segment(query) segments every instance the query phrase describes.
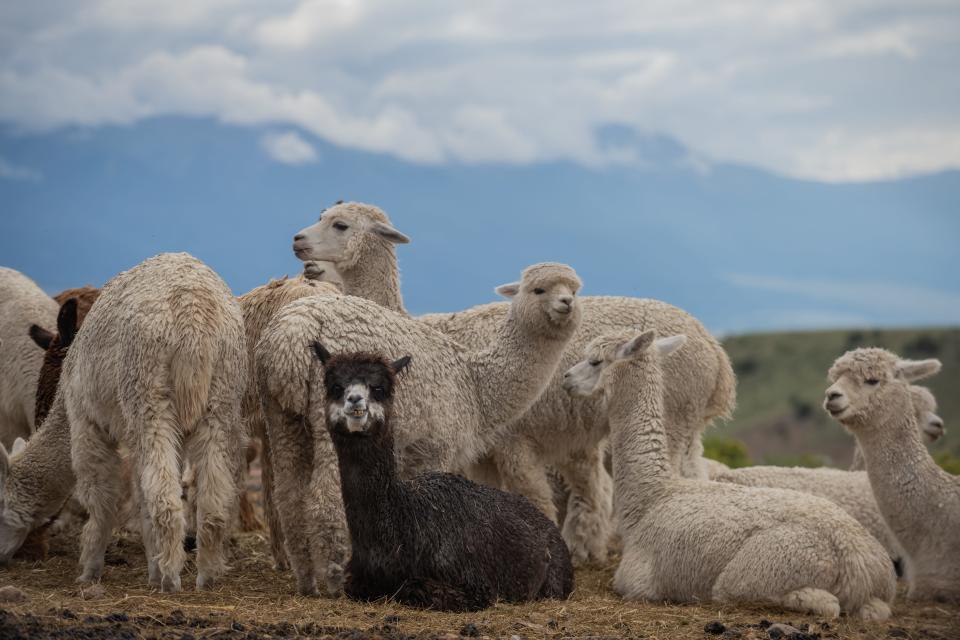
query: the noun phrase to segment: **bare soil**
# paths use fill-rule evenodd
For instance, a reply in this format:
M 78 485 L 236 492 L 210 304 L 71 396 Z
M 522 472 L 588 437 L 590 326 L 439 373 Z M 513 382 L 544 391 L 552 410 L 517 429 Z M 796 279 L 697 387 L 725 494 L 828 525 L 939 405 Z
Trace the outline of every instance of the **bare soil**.
M 786 622 L 802 631 L 800 638 L 928 638 L 951 640 L 960 639 L 960 607 L 940 604 L 897 601 L 891 621 L 879 624 L 843 618 L 828 622 L 758 606 L 686 605 L 657 605 L 622 602 L 608 587 L 616 564 L 578 570 L 576 590 L 569 601 L 547 601 L 519 606 L 502 604 L 482 612 L 454 614 L 411 609 L 392 602 L 358 604 L 343 598 L 305 598 L 294 595 L 294 582 L 290 573 L 273 571 L 265 538 L 257 533 L 239 535 L 234 544 L 232 569 L 214 591 L 164 594 L 147 587 L 145 559 L 138 538 L 122 534 L 108 551 L 101 593 L 78 587 L 73 581 L 78 573 L 75 537 L 53 539 L 50 557 L 44 562 L 17 560 L 0 570 L 0 586 L 12 585 L 25 592 L 26 602 L 0 603 L 0 638 L 84 638 L 245 639 L 291 637 L 345 638 L 433 638 L 488 637 L 551 638 L 711 638 L 738 639 L 771 638 L 770 623 Z M 188 563 L 183 582 L 186 588 L 196 576 L 192 564 Z

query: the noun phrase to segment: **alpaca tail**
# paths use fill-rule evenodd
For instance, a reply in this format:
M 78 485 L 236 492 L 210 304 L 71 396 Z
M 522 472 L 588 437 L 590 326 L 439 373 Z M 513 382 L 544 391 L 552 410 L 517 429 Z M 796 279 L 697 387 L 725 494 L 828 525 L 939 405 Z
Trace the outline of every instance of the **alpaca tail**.
M 218 314 L 215 301 L 203 297 L 188 291 L 178 297 L 175 303 L 175 327 L 178 344 L 169 367 L 174 395 L 174 403 L 181 428 L 188 431 L 203 417 L 206 412 L 214 369 L 219 351 L 216 335 L 209 329 L 220 325 L 215 319 Z

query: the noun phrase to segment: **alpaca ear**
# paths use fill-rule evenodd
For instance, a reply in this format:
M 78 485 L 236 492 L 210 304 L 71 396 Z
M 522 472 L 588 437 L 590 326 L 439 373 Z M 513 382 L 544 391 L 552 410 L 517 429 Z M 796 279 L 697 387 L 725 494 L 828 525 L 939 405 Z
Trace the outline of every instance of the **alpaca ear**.
M 495 292 L 500 295 L 507 298 L 511 298 L 519 293 L 521 284 L 518 282 L 504 284 L 496 287 Z
M 629 359 L 647 350 L 654 340 L 656 333 L 652 330 L 648 330 L 621 344 L 618 348 L 615 355 L 615 360 L 624 360 Z
M 43 350 L 47 350 L 54 337 L 54 334 L 47 330 L 35 324 L 29 328 L 29 335 L 38 346 Z
M 942 366 L 941 362 L 936 359 L 928 359 L 924 360 L 900 360 L 896 365 L 896 372 L 899 377 L 909 382 L 917 381 L 932 376 L 939 372 Z
M 318 341 L 314 341 L 312 344 L 313 350 L 315 354 L 321 362 L 322 364 L 326 364 L 329 359 L 330 359 L 331 355 L 323 345 Z
M 26 446 L 26 442 L 23 438 L 18 436 L 14 442 L 10 453 L 11 457 L 17 455 L 23 451 Z
M 401 372 L 404 368 L 408 366 L 412 358 L 409 354 L 395 361 L 391 364 L 391 368 L 395 374 Z
M 654 346 L 662 358 L 668 356 L 683 346 L 687 340 L 687 336 L 683 334 L 676 335 L 659 339 L 654 342 Z
M 395 244 L 406 244 L 410 242 L 410 238 L 389 224 L 381 222 L 376 222 L 371 225 L 370 230 L 374 233 Z
M 57 321 L 60 343 L 60 347 L 64 348 L 69 347 L 75 337 L 77 330 L 77 298 L 69 298 L 60 308 Z

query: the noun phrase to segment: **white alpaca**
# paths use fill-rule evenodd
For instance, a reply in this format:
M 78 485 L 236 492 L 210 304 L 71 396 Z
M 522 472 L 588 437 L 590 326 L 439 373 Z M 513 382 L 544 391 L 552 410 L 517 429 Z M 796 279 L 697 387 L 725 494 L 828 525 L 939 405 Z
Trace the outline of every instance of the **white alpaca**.
M 488 449 L 506 426 L 530 407 L 554 373 L 566 345 L 581 319 L 576 294 L 581 284 L 572 268 L 548 262 L 525 269 L 521 282 L 499 287 L 498 292 L 513 298 L 498 336 L 481 350 L 472 353 L 426 325 L 364 299 L 348 296 L 310 296 L 286 305 L 265 330 L 257 346 L 256 361 L 273 460 L 274 496 L 279 507 L 288 557 L 302 594 L 316 593 L 316 577 L 325 578 L 329 592 L 340 591 L 347 544 L 336 457 L 324 425 L 321 367 L 308 346 L 318 340 L 333 353 L 366 351 L 375 353 L 412 355 L 413 363 L 403 372 L 408 381 L 398 390 L 393 419 L 399 470 L 406 477 L 427 470 L 459 470 Z
M 260 438 L 262 443 L 260 455 L 263 493 L 263 505 L 270 536 L 271 550 L 275 567 L 279 569 L 287 566 L 282 528 L 273 495 L 274 483 L 270 440 L 268 436 L 260 398 L 260 387 L 256 372 L 254 355 L 256 346 L 266 327 L 286 304 L 303 297 L 340 293 L 335 283 L 336 275 L 329 266 L 313 262 L 300 277 L 278 279 L 254 289 L 238 298 L 244 321 L 249 367 L 247 375 L 247 386 L 243 397 L 242 410 L 250 435 Z M 309 275 L 307 269 L 313 269 Z
M 685 476 L 706 478 L 700 434 L 714 418 L 729 418 L 735 405 L 735 377 L 726 352 L 696 319 L 680 309 L 656 300 L 593 296 L 580 299 L 584 320 L 565 351 L 556 375 L 536 403 L 491 450 L 492 456 L 466 470 L 472 478 L 524 495 L 556 522 L 558 515 L 547 473 L 548 464 L 560 471 L 570 492 L 563 533 L 576 563 L 606 558 L 610 531 L 610 477 L 603 467 L 601 444 L 609 430 L 598 404 L 589 399 L 573 398 L 562 391 L 560 373 L 579 359 L 585 345 L 595 337 L 618 330 L 651 328 L 663 333 L 683 333 L 689 336 L 687 349 L 665 365 L 668 384 L 667 415 L 671 425 L 671 459 Z M 375 206 L 350 202 L 326 209 L 317 223 L 300 231 L 294 239 L 294 251 L 301 260 L 316 259 L 330 261 L 343 279 L 344 293 L 370 299 L 404 315 L 395 247 L 410 240 L 392 226 L 386 214 Z M 482 349 L 493 340 L 509 309 L 506 303 L 492 303 L 455 313 L 420 316 L 420 321 L 473 351 Z
M 745 486 L 790 489 L 819 496 L 832 501 L 861 523 L 883 546 L 909 583 L 912 572 L 908 558 L 896 537 L 887 525 L 876 502 L 867 474 L 863 471 L 849 471 L 827 468 L 813 468 L 766 466 L 753 466 L 744 468 L 718 470 L 711 474 L 711 479 Z M 936 403 L 931 393 L 924 388 L 915 386 L 910 389 L 913 409 L 917 418 L 927 424 L 932 422 L 931 416 L 935 416 Z
M 944 436 L 946 431 L 943 419 L 937 413 L 937 402 L 935 396 L 927 388 L 912 384 L 910 388 L 912 403 L 916 413 L 917 422 L 923 443 L 928 445 L 936 442 Z M 866 465 L 862 451 L 858 444 L 855 448 L 850 470 L 866 470 Z
M 830 501 L 792 491 L 751 488 L 680 477 L 669 461 L 664 416 L 665 381 L 660 361 L 684 344 L 684 335 L 655 340 L 652 330 L 641 334 L 622 334 L 594 342 L 586 349 L 586 359 L 567 372 L 565 384 L 572 392 L 590 394 L 601 388 L 610 422 L 614 473 L 614 501 L 625 551 L 614 577 L 614 589 L 626 599 L 687 602 L 711 600 L 723 602 L 767 601 L 786 608 L 832 618 L 845 611 L 867 619 L 887 619 L 895 590 L 895 574 L 884 549 L 854 520 Z
M 38 377 L 43 359 L 43 352 L 30 337 L 31 325 L 38 325 L 46 329 L 53 328 L 56 324 L 58 304 L 26 276 L 12 269 L 0 267 L 0 377 L 0 442 L 7 447 L 11 446 L 17 437 L 29 438 L 36 428 L 34 415 Z
M 825 409 L 855 436 L 864 456 L 867 474 L 881 513 L 909 557 L 913 581 L 909 596 L 913 598 L 928 598 L 960 601 L 960 479 L 939 468 L 923 445 L 911 398 L 910 383 L 938 372 L 941 366 L 938 360 L 909 361 L 877 347 L 852 350 L 839 358 L 829 370 L 829 378 L 833 384 L 826 390 Z
M 213 271 L 188 254 L 161 254 L 108 281 L 68 353 L 53 408 L 43 428 L 55 428 L 66 419 L 69 423 L 72 465 L 76 478 L 76 495 L 90 515 L 81 537 L 81 581 L 97 580 L 102 573 L 104 553 L 116 521 L 121 486 L 118 444 L 131 451 L 150 581 L 165 591 L 179 591 L 183 561 L 184 511 L 181 496 L 181 459 L 186 458 L 195 469 L 197 488 L 197 588 L 207 588 L 224 569 L 223 537 L 235 507 L 241 459 L 247 440 L 239 409 L 246 378 L 246 352 L 240 308 L 226 285 Z

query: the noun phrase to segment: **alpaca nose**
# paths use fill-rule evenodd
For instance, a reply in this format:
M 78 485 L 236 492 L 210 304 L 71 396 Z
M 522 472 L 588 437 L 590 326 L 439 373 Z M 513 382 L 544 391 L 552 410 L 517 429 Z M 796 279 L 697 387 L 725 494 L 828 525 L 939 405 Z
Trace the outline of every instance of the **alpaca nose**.
M 570 307 L 572 303 L 572 296 L 563 296 L 559 298 L 559 300 L 568 307 Z
M 353 394 L 349 396 L 348 395 L 347 401 L 351 404 L 357 404 L 363 399 L 361 395 L 357 394 Z
M 305 234 L 298 234 L 294 236 L 294 241 L 300 241 L 305 239 L 306 238 Z
M 839 392 L 835 391 L 828 393 L 827 397 L 828 401 L 832 401 L 841 398 L 843 394 Z

